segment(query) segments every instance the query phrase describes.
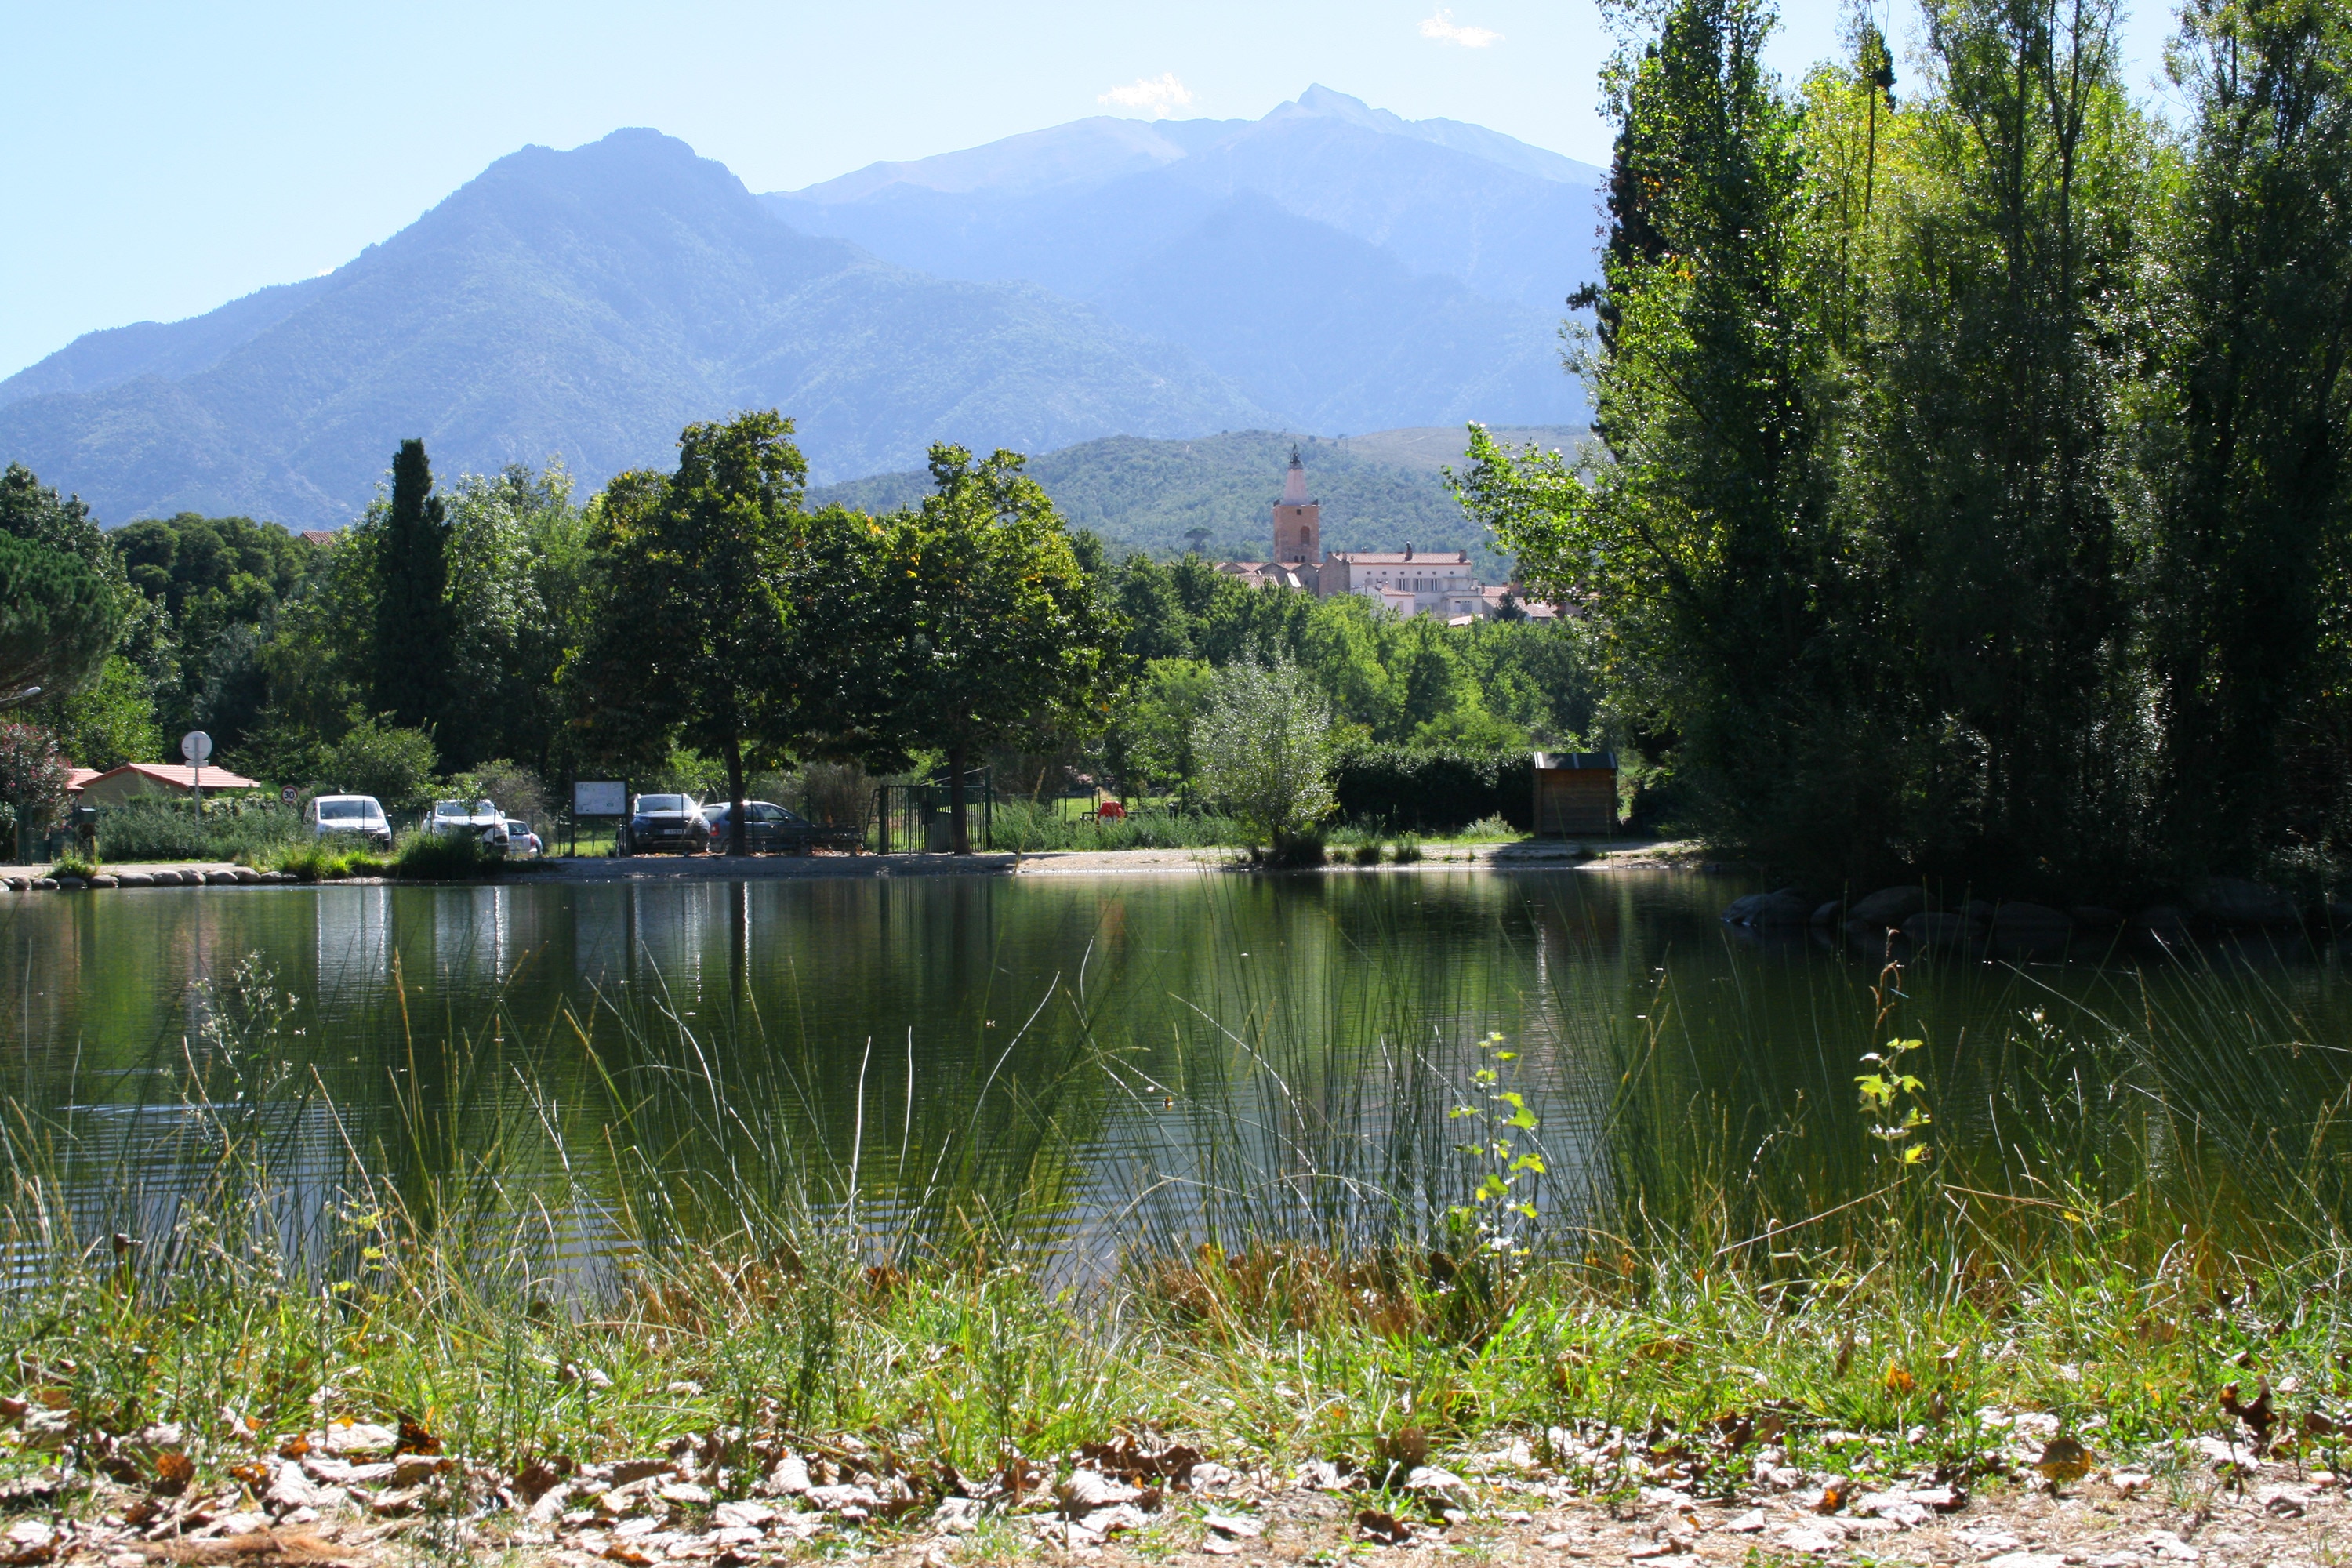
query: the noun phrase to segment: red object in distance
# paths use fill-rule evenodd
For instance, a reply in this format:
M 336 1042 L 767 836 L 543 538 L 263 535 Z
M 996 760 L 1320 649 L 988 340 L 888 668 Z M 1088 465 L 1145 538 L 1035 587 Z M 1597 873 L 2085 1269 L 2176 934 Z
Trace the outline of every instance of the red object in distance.
M 1098 819 L 1110 820 L 1124 819 L 1127 815 L 1125 808 L 1118 801 L 1105 801 L 1097 809 Z

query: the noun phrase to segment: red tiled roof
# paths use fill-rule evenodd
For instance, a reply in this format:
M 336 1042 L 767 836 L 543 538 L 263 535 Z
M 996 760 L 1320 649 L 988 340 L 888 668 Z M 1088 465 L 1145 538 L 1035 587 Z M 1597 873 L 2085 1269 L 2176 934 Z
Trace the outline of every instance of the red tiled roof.
M 131 763 L 82 780 L 84 787 L 97 780 L 131 773 L 181 789 L 189 789 L 200 782 L 204 787 L 215 789 L 254 789 L 262 787 L 259 782 L 235 774 L 219 766 L 206 766 L 200 772 L 188 764 Z
M 102 775 L 103 770 L 79 767 L 69 768 L 67 787 L 68 793 L 79 793 L 86 784 Z
M 1470 559 L 1465 552 L 1417 551 L 1409 554 L 1402 552 L 1332 552 L 1328 558 L 1361 564 L 1392 564 L 1417 563 L 1466 564 Z

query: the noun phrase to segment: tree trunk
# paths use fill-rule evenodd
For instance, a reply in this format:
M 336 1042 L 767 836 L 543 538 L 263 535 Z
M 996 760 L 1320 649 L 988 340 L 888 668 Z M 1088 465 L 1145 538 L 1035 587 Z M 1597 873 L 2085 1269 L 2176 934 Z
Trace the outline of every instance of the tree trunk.
M 966 747 L 961 742 L 949 747 L 951 842 L 952 852 L 960 856 L 971 854 L 968 830 L 966 802 L 965 770 Z
M 732 857 L 748 854 L 744 775 L 740 739 L 730 733 L 724 749 L 730 792 L 730 842 L 726 852 Z

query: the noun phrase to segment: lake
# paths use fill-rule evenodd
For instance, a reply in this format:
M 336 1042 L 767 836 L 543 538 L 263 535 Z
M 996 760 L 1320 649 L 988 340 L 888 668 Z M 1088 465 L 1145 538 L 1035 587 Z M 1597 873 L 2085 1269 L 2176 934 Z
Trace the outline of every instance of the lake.
M 2157 1158 L 2137 1100 L 2189 1094 L 2215 1123 L 2282 1124 L 2279 1102 L 2336 1093 L 2351 1015 L 2333 952 L 2240 948 L 2187 963 L 2126 953 L 2057 965 L 1926 958 L 1886 974 L 1879 959 L 1801 932 L 1763 942 L 1717 921 L 1741 882 L 1698 873 L 1475 870 L 1267 878 L 1202 875 L 160 889 L 6 898 L 0 911 L 0 1091 L 9 1099 L 9 1160 L 69 1188 L 80 1225 L 164 1229 L 205 1195 L 224 1147 L 266 1151 L 289 1233 L 322 1237 L 365 1179 L 393 1184 L 404 1199 L 534 1219 L 552 1257 L 588 1261 L 660 1234 L 723 1234 L 760 1205 L 811 1199 L 910 1229 L 982 1211 L 1086 1253 L 1242 1229 L 1349 1235 L 1428 1224 L 1496 1164 L 1487 1141 L 1518 1092 L 1537 1124 L 1507 1134 L 1547 1163 L 1520 1185 L 1548 1216 L 1573 1217 L 1632 1182 L 1673 1184 L 1701 1164 L 1719 1186 L 1754 1183 L 1775 1215 L 1860 1188 L 1877 1153 L 1853 1099 L 1863 1055 L 1892 1033 L 1918 1037 L 1938 1146 L 1972 1181 L 2043 1181 L 2021 1149 L 2065 1129 L 2075 1161 Z M 2258 1052 L 2266 1077 L 2205 1061 L 2190 1082 L 2147 1062 L 2201 1052 Z

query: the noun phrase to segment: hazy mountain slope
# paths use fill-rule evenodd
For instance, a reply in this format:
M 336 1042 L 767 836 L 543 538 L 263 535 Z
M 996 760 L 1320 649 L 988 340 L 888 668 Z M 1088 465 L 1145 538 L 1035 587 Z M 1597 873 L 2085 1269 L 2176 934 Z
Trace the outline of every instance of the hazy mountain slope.
M 314 525 L 344 521 L 365 504 L 398 438 L 421 434 L 443 472 L 561 456 L 589 483 L 630 465 L 667 465 L 680 425 L 748 405 L 778 405 L 799 420 L 803 443 L 819 477 L 917 461 L 931 439 L 1044 448 L 1116 430 L 1173 434 L 1263 421 L 1265 412 L 1179 350 L 1142 340 L 1096 312 L 1027 286 L 942 281 L 893 267 L 842 241 L 803 235 L 776 221 L 728 171 L 670 138 L 627 131 L 567 153 L 532 147 L 501 160 L 405 230 L 324 279 L 181 323 L 86 339 L 0 385 L 0 453 L 81 494 L 110 521 L 184 507 Z
M 1099 307 L 1127 328 L 1185 347 L 1286 420 L 1328 432 L 1481 418 L 1506 423 L 1580 418 L 1584 399 L 1558 366 L 1555 333 L 1566 294 L 1591 275 L 1597 169 L 1456 121 L 1412 122 L 1318 87 L 1258 121 L 1144 122 L 1098 117 L 926 160 L 877 165 L 766 202 L 797 228 L 847 237 L 894 261 L 944 276 L 1026 280 Z
M 1318 85 L 1256 121 L 1134 121 L 1097 117 L 929 159 L 877 165 L 795 192 L 770 195 L 773 209 L 803 230 L 848 237 L 900 264 L 972 278 L 1025 277 L 1066 291 L 1097 250 L 1131 257 L 1138 241 L 1130 225 L 1150 209 L 1113 187 L 1159 174 L 1140 188 L 1165 202 L 1171 182 L 1221 196 L 1245 191 L 1390 251 L 1413 271 L 1450 277 L 1476 291 L 1557 315 L 1567 293 L 1593 275 L 1602 171 L 1485 129 L 1450 121 L 1410 121 Z M 1048 274 L 1042 258 L 1056 254 L 1072 272 Z
M 1536 422 L 1570 417 L 1581 410 L 1581 394 L 1559 364 L 1553 321 L 1532 310 L 1484 298 L 1444 278 L 1415 276 L 1391 255 L 1323 225 L 1288 215 L 1262 196 L 1243 194 L 1225 202 L 1186 236 L 1164 247 L 1089 297 L 1107 314 L 1146 335 L 1184 344 L 1213 368 L 1308 428 L 1333 434 L 1416 422 Z
M 1108 540 L 1165 554 L 1189 549 L 1188 529 L 1208 529 L 1207 552 L 1216 558 L 1264 559 L 1271 513 L 1294 442 L 1302 451 L 1312 493 L 1321 503 L 1324 542 L 1329 549 L 1471 548 L 1491 572 L 1496 567 L 1482 533 L 1466 520 L 1425 450 L 1442 431 L 1395 431 L 1367 438 L 1412 449 L 1409 455 L 1368 457 L 1349 449 L 1356 445 L 1280 432 L 1248 430 L 1191 440 L 1104 439 L 1033 457 L 1028 467 L 1074 527 L 1089 528 Z M 814 492 L 813 500 L 880 512 L 917 504 L 929 489 L 928 474 L 909 470 L 837 484 Z M 1560 440 L 1575 432 L 1552 428 L 1541 438 Z M 1513 432 L 1516 438 L 1537 438 L 1534 432 Z
M 199 317 L 171 324 L 148 321 L 87 333 L 64 349 L 0 382 L 0 405 L 53 392 L 96 391 L 145 375 L 184 376 L 203 370 L 225 353 L 278 322 L 332 285 L 331 279 L 316 279 L 263 289 Z

